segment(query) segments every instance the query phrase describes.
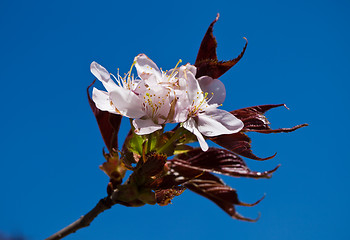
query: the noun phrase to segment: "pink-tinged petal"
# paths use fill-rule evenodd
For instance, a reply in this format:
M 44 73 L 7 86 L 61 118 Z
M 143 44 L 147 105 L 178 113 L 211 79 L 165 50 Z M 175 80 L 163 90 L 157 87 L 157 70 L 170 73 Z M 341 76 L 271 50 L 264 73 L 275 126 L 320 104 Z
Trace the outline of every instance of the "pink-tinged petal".
M 139 118 L 143 116 L 145 114 L 142 108 L 142 102 L 140 98 L 135 94 L 131 91 L 120 87 L 118 87 L 118 89 L 109 93 L 110 98 L 113 103 L 113 104 L 120 113 L 120 114 L 130 118 Z
M 204 96 L 202 93 L 202 89 L 201 89 L 197 79 L 195 77 L 191 72 L 187 72 L 186 71 L 185 78 L 187 82 L 187 92 L 189 101 L 192 102 L 193 99 L 196 102 L 194 103 L 200 102 L 203 100 Z
M 199 114 L 197 119 L 198 129 L 203 135 L 210 137 L 216 136 L 224 134 L 230 134 L 239 132 L 244 126 L 243 122 L 228 112 L 220 109 L 212 109 L 203 113 Z
M 90 70 L 95 77 L 100 81 L 101 81 L 104 86 L 108 92 L 112 91 L 113 90 L 117 87 L 118 87 L 116 83 L 111 79 L 110 74 L 105 68 L 94 61 L 95 62 L 92 62 L 90 66 Z
M 202 135 L 200 131 L 198 131 L 196 122 L 195 122 L 193 118 L 189 118 L 186 122 L 183 123 L 183 127 L 192 133 L 196 136 L 201 148 L 203 151 L 207 151 L 209 148 L 208 144 L 207 143 Z
M 177 94 L 177 100 L 175 106 L 175 113 L 173 121 L 177 123 L 184 122 L 187 120 L 188 116 L 188 107 L 190 104 L 187 98 L 187 96 L 178 96 Z
M 188 63 L 185 65 L 183 65 L 177 68 L 173 68 L 169 70 L 165 73 L 168 77 L 169 76 L 175 77 L 181 79 L 181 78 L 185 78 L 185 72 L 190 72 L 195 76 L 197 72 L 197 68 L 195 66 Z
M 160 129 L 162 129 L 162 126 L 158 124 L 156 124 L 151 120 L 153 119 L 144 119 L 146 120 L 140 119 L 136 119 L 132 121 L 135 128 L 135 133 L 139 135 L 143 135 L 152 133 Z
M 92 98 L 95 103 L 97 108 L 103 111 L 107 111 L 111 113 L 117 113 L 114 106 L 111 104 L 111 100 L 109 99 L 109 95 L 107 92 L 99 90 L 95 88 L 93 88 L 92 94 Z
M 182 66 L 178 68 L 178 74 L 175 75 L 180 78 L 184 78 L 185 77 L 184 73 L 190 72 L 195 76 L 197 72 L 197 68 L 195 66 L 188 63 L 186 65 L 182 65 Z M 168 73 L 172 73 L 174 69 L 172 69 L 168 71 Z
M 137 72 L 140 78 L 145 80 L 149 78 L 150 76 L 154 75 L 157 79 L 161 80 L 162 75 L 159 69 L 155 63 L 149 58 L 144 54 L 139 54 L 139 55 L 135 57 L 134 62 L 135 60 L 135 66 L 137 70 Z
M 96 78 L 102 82 L 108 82 L 110 78 L 110 74 L 109 73 L 104 67 L 97 63 L 98 62 L 93 61 L 90 66 L 90 69 L 93 74 Z
M 211 104 L 217 104 L 219 105 L 223 103 L 226 97 L 226 90 L 224 84 L 218 79 L 214 79 L 208 76 L 203 76 L 198 79 L 199 85 L 203 92 L 207 92 L 209 97 L 212 99 L 208 102 Z
M 188 63 L 185 65 L 185 66 L 188 71 L 189 71 L 195 76 L 197 72 L 197 68 L 195 66 Z

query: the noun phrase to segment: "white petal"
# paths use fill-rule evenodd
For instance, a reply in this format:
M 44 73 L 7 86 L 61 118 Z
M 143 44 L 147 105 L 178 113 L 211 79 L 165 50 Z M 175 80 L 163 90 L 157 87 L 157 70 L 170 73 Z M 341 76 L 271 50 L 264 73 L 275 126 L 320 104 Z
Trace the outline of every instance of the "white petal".
M 135 60 L 135 66 L 137 70 L 139 77 L 144 80 L 149 78 L 150 76 L 155 75 L 156 79 L 159 79 L 160 82 L 162 78 L 162 75 L 159 69 L 155 63 L 149 58 L 144 54 L 139 54 L 139 55 L 135 57 L 134 62 Z
M 136 134 L 141 135 L 149 134 L 156 131 L 163 128 L 161 127 L 163 126 L 154 123 L 152 120 L 153 119 L 144 119 L 146 120 L 140 119 L 135 119 L 134 121 L 133 119 L 133 124 L 136 129 L 135 132 Z
M 188 63 L 185 65 L 185 66 L 188 71 L 193 72 L 191 73 L 195 76 L 197 72 L 197 68 L 195 66 Z
M 100 81 L 101 81 L 104 86 L 108 92 L 112 91 L 113 90 L 117 87 L 118 87 L 116 83 L 111 79 L 110 74 L 105 68 L 94 61 L 95 62 L 92 62 L 90 66 L 90 70 L 95 77 Z
M 143 116 L 144 116 L 144 112 L 142 108 L 142 102 L 140 98 L 135 94 L 131 91 L 120 87 L 118 87 L 118 89 L 113 91 L 109 93 L 110 98 L 112 101 L 114 105 L 118 110 L 120 114 L 130 118 L 139 118 Z
M 176 98 L 177 98 L 175 106 L 175 113 L 173 121 L 177 123 L 186 121 L 188 117 L 188 110 L 191 103 L 189 102 L 187 94 L 185 92 L 183 93 L 179 91 L 177 91 L 176 94 Z
M 211 104 L 219 104 L 219 105 L 223 103 L 226 97 L 226 90 L 224 84 L 218 79 L 214 79 L 208 76 L 203 76 L 198 79 L 198 80 L 200 87 L 201 88 L 203 92 L 207 92 L 209 94 L 208 96 L 212 99 L 208 102 Z M 212 94 L 212 98 L 211 96 Z
M 188 63 L 185 65 L 183 65 L 181 66 L 176 69 L 170 69 L 167 73 L 167 75 L 170 75 L 174 70 L 174 76 L 181 78 L 184 78 L 184 72 L 190 72 L 195 76 L 197 72 L 197 68 L 195 66 Z
M 142 80 L 138 82 L 134 90 L 133 90 L 136 94 L 140 95 L 138 94 L 145 94 L 143 93 L 147 91 L 149 86 L 147 84 L 145 81 L 146 80 Z
M 197 122 L 199 131 L 206 136 L 210 137 L 225 134 L 230 134 L 239 132 L 244 126 L 243 122 L 228 112 L 220 109 L 212 109 L 214 110 L 207 111 L 198 115 Z
M 103 111 L 107 111 L 111 113 L 117 113 L 114 106 L 111 104 L 111 100 L 109 99 L 109 95 L 107 92 L 99 90 L 94 87 L 92 93 L 92 98 L 95 103 L 97 108 Z
M 203 151 L 207 151 L 209 147 L 207 143 L 202 135 L 198 130 L 195 122 L 193 118 L 190 118 L 190 119 L 183 123 L 183 127 L 192 133 L 196 136 L 201 148 Z
M 196 105 L 197 102 L 201 102 L 203 100 L 204 96 L 202 93 L 202 89 L 201 89 L 197 79 L 195 77 L 191 72 L 187 72 L 185 75 L 185 79 L 187 80 L 187 88 L 188 98 L 191 103 L 193 99 L 194 100 Z

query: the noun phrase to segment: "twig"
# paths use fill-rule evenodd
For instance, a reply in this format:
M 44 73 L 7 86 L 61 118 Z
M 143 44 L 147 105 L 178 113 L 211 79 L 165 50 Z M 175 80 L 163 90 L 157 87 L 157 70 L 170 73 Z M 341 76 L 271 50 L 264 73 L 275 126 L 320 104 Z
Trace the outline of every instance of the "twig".
M 92 221 L 101 213 L 106 210 L 110 208 L 115 204 L 111 199 L 110 197 L 106 197 L 106 198 L 101 199 L 93 209 L 83 216 L 82 216 L 77 220 L 46 239 L 44 240 L 56 240 L 61 239 L 70 234 L 73 233 L 82 228 L 89 226 Z

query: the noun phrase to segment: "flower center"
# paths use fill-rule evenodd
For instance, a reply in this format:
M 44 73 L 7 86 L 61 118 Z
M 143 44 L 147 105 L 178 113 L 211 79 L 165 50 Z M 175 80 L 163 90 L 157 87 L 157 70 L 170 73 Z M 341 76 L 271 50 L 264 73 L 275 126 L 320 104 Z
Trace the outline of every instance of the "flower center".
M 142 106 L 145 110 L 148 116 L 152 118 L 154 122 L 161 124 L 165 121 L 167 117 L 170 110 L 170 106 L 171 90 L 169 89 L 164 88 L 161 86 L 151 86 L 153 87 L 148 87 L 146 92 L 143 95 L 143 101 Z
M 117 70 L 117 77 L 115 76 L 111 73 L 110 74 L 115 80 L 117 82 L 118 86 L 132 91 L 133 90 L 135 89 L 139 81 L 139 79 L 135 79 L 133 74 L 131 72 L 133 68 L 133 67 L 136 63 L 136 61 L 134 61 L 130 68 L 129 72 L 127 73 L 126 73 L 124 77 L 121 77 L 119 73 L 119 67 Z
M 209 99 L 208 94 L 206 91 L 205 93 L 201 92 L 197 92 L 197 96 L 192 101 L 192 103 L 190 107 L 189 108 L 189 117 L 193 117 L 197 116 L 200 112 L 202 112 L 209 106 L 208 103 L 212 98 L 214 94 L 215 93 L 211 93 L 212 95 Z
M 143 84 L 145 88 L 144 89 L 143 93 L 139 93 L 143 98 L 142 106 L 149 117 L 151 117 L 155 123 L 162 124 L 173 121 L 173 118 L 175 114 L 176 97 L 176 93 L 175 89 L 178 88 L 178 71 L 177 66 L 183 61 L 180 59 L 171 73 L 161 71 L 161 79 L 153 79 L 153 81 L 149 79 Z

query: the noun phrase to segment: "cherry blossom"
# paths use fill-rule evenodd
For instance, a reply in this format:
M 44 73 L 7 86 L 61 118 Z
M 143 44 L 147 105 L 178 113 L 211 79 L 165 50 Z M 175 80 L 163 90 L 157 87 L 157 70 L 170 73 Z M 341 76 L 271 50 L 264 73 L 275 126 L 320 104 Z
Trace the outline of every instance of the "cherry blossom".
M 203 81 L 203 79 L 198 81 L 195 77 L 195 73 L 187 68 L 183 68 L 181 73 L 187 80 L 187 91 L 188 100 L 190 105 L 187 109 L 187 120 L 181 125 L 196 136 L 203 151 L 208 151 L 208 145 L 203 136 L 212 137 L 225 134 L 230 134 L 239 132 L 244 126 L 243 122 L 228 112 L 217 108 L 224 100 L 225 96 L 219 96 L 214 103 L 210 104 L 215 95 L 214 92 L 208 93 L 202 91 L 199 81 Z M 205 80 L 211 83 L 202 85 L 209 86 L 206 90 L 215 89 L 215 92 L 219 92 L 223 85 L 220 80 L 214 80 L 208 76 Z M 207 97 L 210 93 L 211 97 Z

